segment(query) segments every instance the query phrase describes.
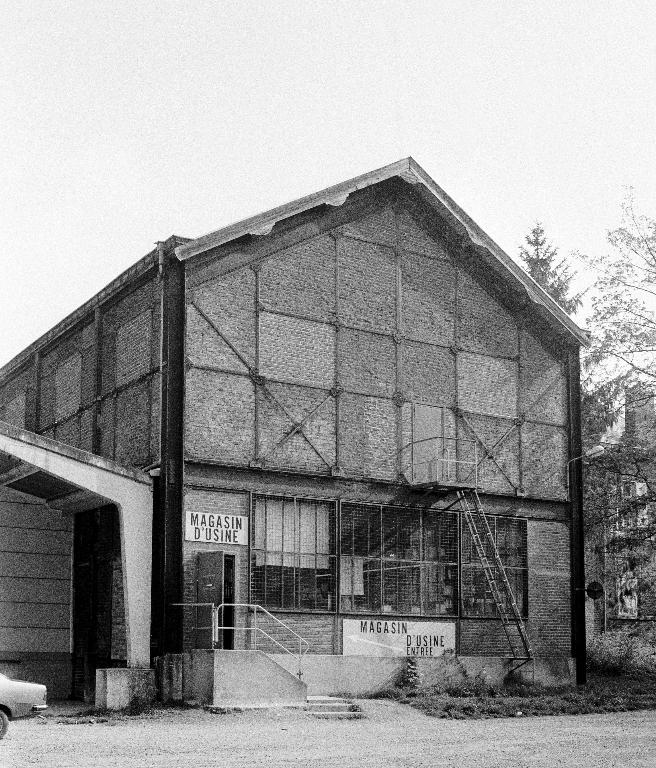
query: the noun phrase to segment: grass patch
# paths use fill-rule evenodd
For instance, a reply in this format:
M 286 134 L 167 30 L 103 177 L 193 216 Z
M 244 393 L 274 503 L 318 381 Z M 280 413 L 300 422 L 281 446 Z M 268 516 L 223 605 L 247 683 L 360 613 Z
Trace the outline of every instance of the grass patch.
M 485 693 L 465 687 L 458 690 L 443 691 L 427 689 L 420 689 L 398 699 L 431 716 L 456 719 L 469 719 L 603 713 L 656 708 L 656 676 L 636 676 L 606 677 L 592 674 L 587 686 L 577 687 L 546 688 L 537 684 L 510 684 L 496 688 L 489 686 Z
M 456 719 L 536 716 L 616 712 L 643 709 L 656 709 L 656 637 L 632 631 L 616 631 L 592 638 L 588 647 L 589 676 L 587 686 L 548 687 L 511 678 L 504 684 L 494 684 L 482 673 L 471 677 L 456 657 L 445 658 L 439 682 L 429 685 L 422 681 L 415 664 L 409 663 L 397 686 L 382 694 L 414 707 L 431 716 Z

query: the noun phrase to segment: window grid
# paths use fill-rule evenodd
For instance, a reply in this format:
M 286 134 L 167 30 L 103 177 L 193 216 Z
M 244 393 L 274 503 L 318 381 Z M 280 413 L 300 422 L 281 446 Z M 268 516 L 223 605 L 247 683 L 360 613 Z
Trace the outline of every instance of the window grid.
M 254 495 L 251 534 L 251 600 L 271 608 L 313 611 L 387 615 L 457 616 L 459 607 L 462 616 L 495 618 L 499 615 L 465 521 L 461 525 L 461 562 L 458 568 L 458 512 L 350 503 L 341 504 L 338 560 L 337 553 L 337 505 L 334 501 L 259 495 Z M 524 618 L 528 615 L 527 522 L 523 519 L 488 516 L 489 523 L 519 609 Z M 487 554 L 492 557 L 491 546 L 483 538 Z
M 490 527 L 511 588 L 521 615 L 526 618 L 528 612 L 527 520 L 517 518 L 488 516 Z M 463 518 L 462 522 L 461 587 L 461 612 L 464 617 L 499 617 L 498 609 L 488 585 L 483 567 L 478 557 L 468 526 Z M 486 554 L 489 558 L 493 557 L 492 549 L 486 537 L 482 537 Z M 506 611 L 512 610 L 502 589 Z
M 272 496 L 255 495 L 253 505 L 253 521 L 251 537 L 251 599 L 256 603 L 270 607 L 287 609 L 332 611 L 336 610 L 335 585 L 336 578 L 335 535 L 336 508 L 334 502 Z
M 344 503 L 342 507 L 341 524 L 340 578 L 341 610 L 345 612 L 431 616 L 455 615 L 457 611 L 457 513 L 419 509 Z

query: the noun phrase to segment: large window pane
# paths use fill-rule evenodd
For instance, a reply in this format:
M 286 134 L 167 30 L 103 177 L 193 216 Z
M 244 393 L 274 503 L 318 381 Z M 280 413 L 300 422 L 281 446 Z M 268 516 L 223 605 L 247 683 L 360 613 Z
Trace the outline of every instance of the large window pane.
M 341 565 L 340 582 L 342 610 L 388 614 L 421 615 L 452 615 L 456 613 L 457 583 L 458 519 L 457 513 L 415 509 L 343 504 L 342 509 Z
M 345 611 L 353 611 L 371 613 L 379 613 L 381 609 L 381 601 L 380 560 L 346 556 L 342 555 L 340 569 L 341 608 Z
M 296 610 L 336 610 L 335 549 L 335 504 L 302 499 L 256 496 L 253 519 L 251 577 L 251 600 L 268 607 L 277 607 Z

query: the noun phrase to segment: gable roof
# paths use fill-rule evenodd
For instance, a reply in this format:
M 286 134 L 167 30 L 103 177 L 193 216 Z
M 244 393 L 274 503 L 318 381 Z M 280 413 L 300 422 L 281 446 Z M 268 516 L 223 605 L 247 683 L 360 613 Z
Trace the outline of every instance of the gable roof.
M 409 157 L 399 161 L 304 197 L 212 232 L 179 246 L 174 250 L 181 262 L 246 235 L 260 236 L 269 234 L 277 223 L 321 205 L 341 206 L 352 193 L 397 177 L 416 187 L 425 201 L 440 212 L 457 221 L 464 229 L 472 244 L 484 250 L 508 280 L 523 287 L 530 301 L 544 310 L 551 322 L 561 327 L 580 344 L 589 345 L 589 337 L 549 295 L 474 222 L 420 166 L 413 158 Z

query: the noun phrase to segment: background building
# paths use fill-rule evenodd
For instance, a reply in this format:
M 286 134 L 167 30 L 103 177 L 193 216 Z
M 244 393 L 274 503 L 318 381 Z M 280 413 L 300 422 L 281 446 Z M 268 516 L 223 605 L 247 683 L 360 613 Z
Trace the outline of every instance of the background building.
M 479 485 L 490 526 L 536 657 L 565 661 L 584 652 L 578 351 L 586 335 L 412 160 L 405 160 L 198 239 L 170 238 L 3 368 L 0 384 L 0 448 L 5 454 L 0 472 L 0 664 L 23 677 L 45 677 L 56 694 L 90 695 L 97 667 L 143 664 L 135 650 L 137 611 L 129 597 L 150 581 L 150 564 L 131 547 L 150 545 L 149 534 L 130 534 L 127 508 L 95 482 L 66 475 L 79 465 L 137 484 L 153 474 L 151 656 L 209 645 L 208 612 L 178 603 L 219 602 L 261 604 L 308 641 L 311 654 L 361 654 L 374 635 L 403 621 L 447 628 L 448 643 L 459 656 L 509 656 L 508 640 L 453 488 Z M 229 648 L 250 647 L 250 614 L 239 607 L 226 614 L 222 643 Z M 50 453 L 75 464 L 53 471 Z

